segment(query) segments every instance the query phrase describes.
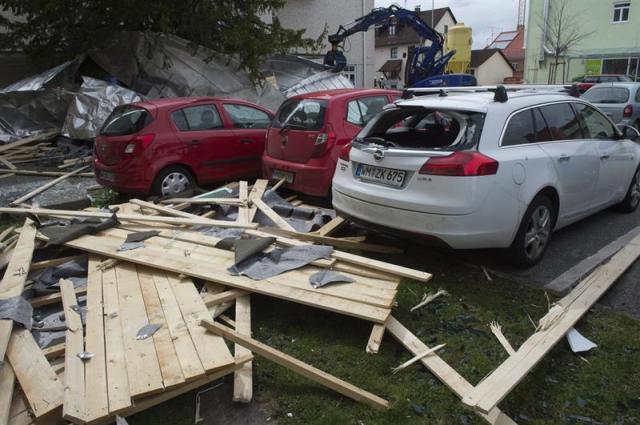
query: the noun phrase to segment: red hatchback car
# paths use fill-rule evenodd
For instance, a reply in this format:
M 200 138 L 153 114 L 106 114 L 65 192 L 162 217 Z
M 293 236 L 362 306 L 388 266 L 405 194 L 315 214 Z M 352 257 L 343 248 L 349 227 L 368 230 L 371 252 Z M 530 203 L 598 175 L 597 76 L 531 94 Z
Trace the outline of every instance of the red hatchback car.
M 265 152 L 262 159 L 263 177 L 273 180 L 285 179 L 284 187 L 313 196 L 327 197 L 331 192 L 331 183 L 339 154 L 345 144 L 349 142 L 359 133 L 363 126 L 387 104 L 398 98 L 401 93 L 394 90 L 372 89 L 340 89 L 308 93 L 287 99 L 280 107 L 267 134 Z
M 146 195 L 152 193 L 165 196 L 180 192 L 195 184 L 205 184 L 232 179 L 258 176 L 260 172 L 260 160 L 264 147 L 265 133 L 273 118 L 273 112 L 260 106 L 241 100 L 204 97 L 192 97 L 151 100 L 117 107 L 106 121 L 95 141 L 94 166 L 97 180 L 102 185 L 123 193 Z

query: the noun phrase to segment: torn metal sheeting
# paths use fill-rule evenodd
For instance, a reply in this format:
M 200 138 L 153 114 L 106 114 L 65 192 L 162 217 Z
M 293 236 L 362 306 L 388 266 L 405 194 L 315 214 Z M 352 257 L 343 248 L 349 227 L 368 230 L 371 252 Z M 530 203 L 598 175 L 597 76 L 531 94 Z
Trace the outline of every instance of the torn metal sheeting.
M 64 226 L 51 226 L 40 229 L 40 232 L 49 239 L 47 243 L 48 246 L 58 246 L 75 239 L 88 234 L 93 234 L 110 228 L 118 224 L 117 218 L 114 213 L 113 217 L 106 219 L 100 219 L 84 220 L 81 222 L 72 222 L 71 224 Z
M 24 327 L 29 330 L 32 328 L 33 322 L 32 317 L 33 313 L 33 309 L 30 303 L 21 296 L 16 296 L 10 298 L 0 299 L 0 320 L 11 320 L 16 323 L 20 324 Z
M 255 255 L 239 264 L 234 265 L 227 270 L 234 275 L 244 275 L 256 280 L 263 280 L 278 275 L 287 271 L 296 269 L 309 264 L 318 259 L 330 259 L 334 247 L 322 245 L 302 245 L 286 248 L 277 248 L 267 253 Z
M 598 345 L 589 340 L 574 328 L 572 328 L 566 335 L 566 337 L 570 346 L 571 350 L 575 353 L 585 352 L 597 347 Z
M 118 249 L 119 252 L 133 250 L 145 247 L 145 246 L 144 242 L 124 242 Z
M 160 231 L 154 230 L 150 230 L 152 231 L 148 231 L 136 232 L 128 234 L 125 243 L 130 243 L 141 242 L 154 236 L 160 235 Z
M 331 283 L 352 283 L 356 281 L 352 278 L 330 270 L 326 269 L 320 271 L 313 274 L 309 277 L 309 282 L 313 288 L 319 288 Z
M 160 324 L 155 324 L 151 323 L 153 324 L 148 324 L 144 326 L 137 332 L 136 339 L 139 340 L 143 340 L 152 336 L 163 326 Z

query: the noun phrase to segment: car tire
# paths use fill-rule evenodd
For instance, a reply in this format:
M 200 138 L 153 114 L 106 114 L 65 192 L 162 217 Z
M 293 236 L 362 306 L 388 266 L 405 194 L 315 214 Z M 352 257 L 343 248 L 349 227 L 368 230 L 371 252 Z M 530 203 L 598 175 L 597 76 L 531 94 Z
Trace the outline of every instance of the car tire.
M 194 175 L 186 167 L 175 165 L 162 169 L 155 178 L 152 188 L 152 194 L 163 197 L 174 195 L 189 189 L 196 185 L 196 181 Z
M 507 253 L 510 262 L 516 266 L 522 268 L 528 268 L 533 266 L 538 263 L 543 256 L 548 245 L 555 221 L 555 217 L 556 213 L 554 205 L 547 195 L 540 194 L 533 199 L 526 211 L 521 222 L 517 233 L 512 245 L 508 248 Z
M 625 196 L 624 200 L 616 206 L 617 210 L 624 213 L 631 213 L 635 211 L 640 204 L 640 167 L 638 167 L 635 172 L 629 187 Z

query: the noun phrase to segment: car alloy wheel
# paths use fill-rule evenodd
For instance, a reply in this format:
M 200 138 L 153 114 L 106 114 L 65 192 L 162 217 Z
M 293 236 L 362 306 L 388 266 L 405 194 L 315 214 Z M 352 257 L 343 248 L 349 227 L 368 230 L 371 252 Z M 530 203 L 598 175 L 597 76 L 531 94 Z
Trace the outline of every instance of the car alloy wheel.
M 631 184 L 630 191 L 630 205 L 634 210 L 640 202 L 640 168 L 638 168 Z
M 172 172 L 166 175 L 161 183 L 161 192 L 163 196 L 173 195 L 185 191 L 190 185 L 189 177 L 182 173 L 178 172 Z
M 543 253 L 547 243 L 551 229 L 551 213 L 547 206 L 543 205 L 539 205 L 534 211 L 530 218 L 524 238 L 524 245 L 525 253 L 530 260 L 535 260 Z

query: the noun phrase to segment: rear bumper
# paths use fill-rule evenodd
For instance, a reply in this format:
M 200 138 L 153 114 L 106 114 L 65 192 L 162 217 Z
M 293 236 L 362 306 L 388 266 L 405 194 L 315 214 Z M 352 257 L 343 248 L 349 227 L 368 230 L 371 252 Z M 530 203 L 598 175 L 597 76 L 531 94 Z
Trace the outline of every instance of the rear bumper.
M 146 177 L 146 171 L 144 166 L 137 161 L 129 161 L 111 166 L 106 165 L 96 158 L 93 161 L 96 179 L 101 185 L 122 193 L 138 195 L 147 195 L 151 190 L 152 181 Z
M 283 187 L 312 196 L 325 197 L 330 193 L 333 176 L 335 169 L 335 162 L 330 159 L 325 159 L 325 164 L 321 165 L 313 165 L 306 163 L 296 163 L 277 159 L 264 155 L 262 159 L 262 166 L 263 178 L 270 179 L 274 169 L 294 173 L 294 179 L 292 184 L 284 183 Z
M 373 204 L 341 192 L 334 187 L 333 192 L 333 205 L 337 212 L 363 222 L 373 228 L 394 229 L 405 233 L 435 238 L 453 249 L 507 248 L 511 244 L 515 231 L 514 226 L 517 221 L 516 216 L 512 219 L 505 214 L 498 219 L 490 210 L 485 213 L 482 209 L 467 215 L 455 215 L 433 214 L 396 208 L 384 205 Z

